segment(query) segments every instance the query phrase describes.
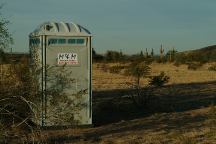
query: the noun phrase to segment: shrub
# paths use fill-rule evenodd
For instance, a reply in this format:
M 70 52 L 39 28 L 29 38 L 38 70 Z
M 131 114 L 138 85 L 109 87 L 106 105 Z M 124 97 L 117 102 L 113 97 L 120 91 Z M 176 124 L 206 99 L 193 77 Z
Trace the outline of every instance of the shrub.
M 180 62 L 176 61 L 174 64 L 174 66 L 178 67 L 182 64 Z
M 161 57 L 157 57 L 156 60 L 157 63 L 166 63 L 167 61 L 165 57 L 159 58 Z
M 121 61 L 124 57 L 123 53 L 121 52 L 108 50 L 105 55 L 104 57 L 107 63 L 108 62 L 116 62 Z
M 180 135 L 177 140 L 178 143 L 185 144 L 196 144 L 197 142 L 195 138 L 191 137 L 188 136 L 184 134 L 185 135 Z
M 102 63 L 104 64 L 102 64 L 100 69 L 105 72 L 107 72 L 109 67 L 107 66 L 109 65 Z
M 128 94 L 130 100 L 131 100 L 134 105 L 135 106 L 141 110 L 143 108 L 147 108 L 147 107 L 149 103 L 152 99 L 153 97 L 151 89 L 150 89 L 147 87 L 143 88 L 138 86 L 132 85 L 131 85 L 130 89 L 131 87 L 131 89 L 129 93 Z
M 208 123 L 209 123 L 211 128 L 215 128 L 216 124 L 216 106 L 212 104 L 211 103 L 210 108 L 207 115 L 208 119 Z
M 125 68 L 125 66 L 117 65 L 113 66 L 112 65 L 109 69 L 109 72 L 112 73 L 116 73 L 117 74 L 121 72 L 121 70 Z
M 209 67 L 208 70 L 211 71 L 216 71 L 216 65 L 213 65 Z
M 166 82 L 167 84 L 170 78 L 169 76 L 165 75 L 164 71 L 163 73 L 162 71 L 159 75 L 150 77 L 149 84 L 155 86 L 163 86 Z
M 202 64 L 200 63 L 190 62 L 192 63 L 188 63 L 188 69 L 191 70 L 196 70 L 202 66 Z

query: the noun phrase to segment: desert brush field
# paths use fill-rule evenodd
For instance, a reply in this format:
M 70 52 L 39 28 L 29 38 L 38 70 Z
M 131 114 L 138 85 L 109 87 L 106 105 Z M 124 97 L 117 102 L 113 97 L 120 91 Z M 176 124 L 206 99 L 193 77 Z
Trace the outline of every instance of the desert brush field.
M 169 76 L 170 76 L 170 80 L 168 84 L 172 85 L 173 84 L 180 84 L 205 82 L 212 81 L 216 80 L 216 76 L 215 71 L 209 71 L 208 68 L 210 65 L 214 65 L 214 63 L 208 63 L 204 65 L 197 70 L 188 70 L 188 66 L 185 64 L 177 66 L 171 63 L 164 63 L 166 64 L 160 63 L 153 63 L 150 65 L 151 69 L 151 75 L 156 75 L 163 71 Z M 123 71 L 117 74 L 115 73 L 109 73 L 108 69 L 110 66 L 117 65 L 122 65 L 118 63 L 105 64 L 101 63 L 97 63 L 93 65 L 93 88 L 95 91 L 99 90 L 118 89 L 123 89 L 127 88 L 127 82 L 130 82 L 134 80 L 134 78 L 123 75 Z M 148 79 L 144 78 L 140 80 L 143 85 L 148 85 Z
M 37 130 L 27 135 L 21 132 L 16 132 L 22 136 L 15 140 L 13 139 L 7 141 L 15 144 L 25 142 L 32 143 L 69 144 L 170 144 L 212 144 L 216 143 L 216 109 L 214 105 L 216 101 L 215 97 L 216 89 L 216 72 L 208 70 L 208 68 L 215 63 L 207 63 L 195 70 L 190 70 L 187 65 L 178 65 L 176 66 L 172 63 L 154 63 L 150 64 L 151 71 L 149 75 L 153 76 L 157 75 L 162 71 L 171 78 L 169 80 L 165 85 L 159 87 L 149 86 L 148 83 L 149 77 L 141 78 L 140 84 L 142 87 L 143 96 L 148 96 L 148 100 L 147 103 L 141 103 L 142 98 L 137 100 L 142 104 L 140 105 L 135 105 L 132 93 L 135 90 L 129 85 L 135 83 L 135 78 L 124 74 L 125 69 L 124 68 L 116 73 L 110 72 L 110 67 L 117 65 L 127 65 L 129 64 L 113 63 L 93 63 L 93 126 L 85 128 L 70 128 L 66 127 L 62 128 L 46 129 Z M 9 77 L 11 83 L 15 82 L 13 77 Z M 6 70 L 8 66 L 3 66 Z M 8 78 L 7 74 L 4 75 Z
M 163 71 L 170 77 L 169 83 L 161 87 L 148 87 L 148 78 L 142 78 L 141 84 L 144 88 L 144 93 L 148 94 L 151 98 L 145 106 L 136 107 L 131 99 L 130 94 L 131 90 L 127 83 L 133 82 L 134 78 L 129 76 L 125 76 L 123 70 L 118 73 L 119 74 L 109 72 L 109 67 L 115 65 L 119 65 L 119 63 L 113 63 L 109 64 L 101 63 L 97 63 L 93 65 L 93 120 L 94 126 L 91 128 L 70 128 L 62 130 L 44 130 L 40 135 L 40 140 L 50 143 L 93 144 L 176 144 L 212 144 L 216 143 L 216 109 L 213 104 L 215 103 L 216 83 L 216 72 L 207 70 L 211 64 L 209 63 L 204 65 L 196 70 L 188 70 L 187 65 L 182 65 L 176 66 L 171 63 L 161 64 L 163 63 L 153 63 L 150 65 L 151 69 L 151 75 L 156 75 Z

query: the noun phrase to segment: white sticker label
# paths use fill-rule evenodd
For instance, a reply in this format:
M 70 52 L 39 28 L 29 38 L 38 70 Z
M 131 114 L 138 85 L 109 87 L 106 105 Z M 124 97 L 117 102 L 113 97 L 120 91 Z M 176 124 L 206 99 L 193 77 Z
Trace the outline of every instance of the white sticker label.
M 62 64 L 60 65 L 65 64 L 74 65 L 75 64 L 79 64 L 78 59 L 78 54 L 76 53 L 58 53 L 58 64 Z

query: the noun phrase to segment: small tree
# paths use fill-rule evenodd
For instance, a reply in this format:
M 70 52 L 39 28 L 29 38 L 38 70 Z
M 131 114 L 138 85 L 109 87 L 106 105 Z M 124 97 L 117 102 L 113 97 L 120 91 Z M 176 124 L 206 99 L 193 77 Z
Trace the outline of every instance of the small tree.
M 0 49 L 3 49 L 1 50 L 9 48 L 10 44 L 14 43 L 13 42 L 13 39 L 7 27 L 8 27 L 8 25 L 10 22 L 4 18 L 1 14 L 0 12 Z M 3 7 L 3 6 L 2 4 L 0 7 L 0 11 Z
M 147 91 L 143 88 L 142 88 L 140 83 L 140 79 L 144 77 L 144 78 L 148 76 L 150 72 L 150 68 L 145 61 L 140 63 L 132 63 L 128 68 L 126 72 L 126 74 L 131 76 L 135 77 L 135 83 L 133 83 L 129 84 L 131 89 L 131 93 L 130 91 L 129 96 L 130 97 L 133 103 L 136 107 L 140 108 L 144 107 L 148 103 L 150 99 L 150 95 L 149 95 L 148 91 Z
M 140 80 L 142 77 L 146 77 L 148 76 L 150 72 L 150 67 L 145 63 L 147 62 L 142 62 L 140 63 L 131 63 L 127 70 L 126 69 L 126 74 L 131 76 L 135 77 L 136 81 L 136 86 L 139 86 L 140 88 Z

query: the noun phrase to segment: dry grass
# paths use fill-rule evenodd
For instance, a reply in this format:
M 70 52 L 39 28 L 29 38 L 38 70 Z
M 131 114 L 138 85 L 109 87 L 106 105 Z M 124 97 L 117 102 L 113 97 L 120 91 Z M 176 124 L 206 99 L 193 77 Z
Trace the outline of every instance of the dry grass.
M 181 65 L 178 67 L 177 67 L 172 64 L 155 64 L 155 63 L 151 65 L 153 75 L 156 74 L 157 74 L 161 71 L 164 71 L 167 75 L 171 77 L 169 84 L 174 84 L 189 83 L 206 82 L 212 81 L 216 80 L 216 73 L 213 71 L 209 71 L 208 68 L 209 63 L 202 66 L 202 67 L 194 71 L 195 70 L 188 70 L 187 65 Z
M 167 63 L 165 64 L 161 63 L 161 64 L 156 63 L 152 63 L 150 66 L 152 70 L 151 76 L 152 75 L 157 75 L 162 71 L 164 71 L 169 77 L 170 75 L 170 80 L 168 84 L 184 84 L 188 83 L 207 82 L 216 80 L 216 73 L 213 71 L 209 71 L 208 68 L 211 64 L 206 64 L 197 70 L 193 71 L 194 70 L 189 70 L 187 69 L 187 65 L 181 65 L 177 67 L 172 64 Z M 131 82 L 134 81 L 133 77 L 129 77 L 122 74 L 123 73 L 117 74 L 113 74 L 108 72 L 105 72 L 103 67 L 105 64 L 97 63 L 93 65 L 93 89 L 97 91 L 100 90 L 108 90 L 119 89 L 123 89 L 127 88 L 127 82 Z M 141 82 L 144 85 L 148 84 L 148 80 L 146 79 L 142 79 Z M 106 64 L 106 67 L 107 67 L 111 66 L 116 64 Z

